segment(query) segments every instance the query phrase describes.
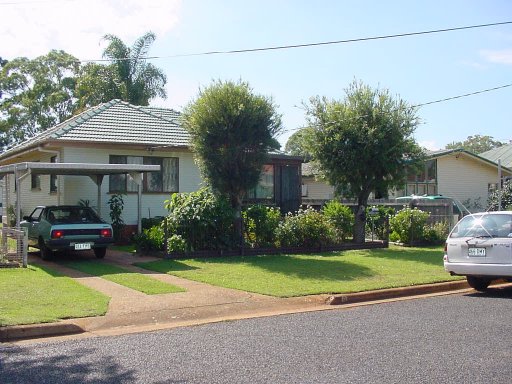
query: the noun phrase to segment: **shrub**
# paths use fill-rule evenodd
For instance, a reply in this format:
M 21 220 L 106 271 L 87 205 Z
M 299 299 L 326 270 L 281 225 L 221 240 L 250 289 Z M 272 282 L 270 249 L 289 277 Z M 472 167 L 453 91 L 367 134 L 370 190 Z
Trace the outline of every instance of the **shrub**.
M 165 206 L 169 213 L 166 219 L 168 233 L 175 235 L 179 235 L 186 243 L 188 251 L 214 249 L 219 249 L 228 248 L 234 245 L 234 234 L 233 230 L 234 212 L 226 198 L 217 195 L 207 188 L 203 188 L 195 192 L 189 193 L 178 193 L 172 194 L 170 199 L 165 201 Z
M 122 214 L 124 207 L 124 201 L 122 195 L 118 194 L 113 194 L 108 201 L 110 212 L 109 214 L 111 219 L 111 223 L 113 230 L 114 234 L 114 238 L 117 242 L 119 240 L 123 229 L 125 224 L 122 218 Z
M 133 240 L 136 246 L 139 251 L 159 251 L 163 250 L 164 246 L 164 240 L 165 236 L 164 231 L 161 225 L 157 225 L 150 228 L 144 229 L 142 233 L 134 236 Z
M 436 244 L 441 244 L 445 242 L 449 232 L 449 226 L 447 222 L 440 222 L 424 226 L 423 234 L 423 238 L 427 243 Z
M 183 239 L 181 235 L 174 234 L 168 239 L 167 244 L 167 252 L 186 252 L 186 251 L 188 247 L 187 243 L 185 239 Z
M 349 207 L 344 205 L 337 201 L 329 201 L 322 209 L 322 213 L 332 225 L 334 228 L 336 236 L 345 242 L 346 237 L 351 234 L 353 229 L 354 223 L 354 213 Z
M 281 215 L 279 209 L 273 207 L 269 207 L 261 205 L 251 205 L 242 212 L 242 216 L 244 221 L 244 237 L 247 243 L 253 247 L 272 246 L 275 242 L 275 232 L 281 220 Z
M 141 221 L 141 226 L 143 230 L 146 229 L 148 229 L 155 226 L 161 226 L 165 218 L 162 216 L 155 216 L 157 217 L 147 218 L 142 218 Z
M 508 180 L 510 181 L 505 182 L 502 189 L 494 192 L 489 196 L 488 203 L 488 210 L 493 211 L 498 210 L 498 202 L 501 197 L 501 210 L 505 209 L 508 210 L 512 205 L 512 181 Z
M 367 207 L 366 214 L 367 220 L 366 227 L 366 231 L 367 235 L 371 236 L 373 230 L 374 237 L 381 240 L 386 240 L 388 236 L 388 219 L 395 214 L 395 210 L 391 207 L 381 206 L 375 207 Z M 373 208 L 377 208 L 377 212 L 370 216 L 370 210 Z
M 423 231 L 429 216 L 428 212 L 421 211 L 416 208 L 412 209 L 408 207 L 399 211 L 393 216 L 390 219 L 390 229 L 391 231 L 390 240 L 395 241 L 399 241 L 405 244 L 410 244 L 415 241 L 420 241 L 424 239 Z
M 329 245 L 335 243 L 335 230 L 333 226 L 327 218 L 319 212 L 310 207 L 304 210 L 299 210 L 296 214 L 288 213 L 278 227 L 276 231 L 276 237 L 278 245 L 282 247 L 319 247 L 325 245 Z

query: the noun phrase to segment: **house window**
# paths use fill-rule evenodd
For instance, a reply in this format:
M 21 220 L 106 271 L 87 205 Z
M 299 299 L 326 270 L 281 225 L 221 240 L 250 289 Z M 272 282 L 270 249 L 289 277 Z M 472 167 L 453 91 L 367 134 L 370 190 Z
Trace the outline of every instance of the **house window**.
M 31 189 L 34 190 L 40 190 L 41 188 L 40 175 L 34 174 L 32 172 L 31 177 Z
M 57 192 L 57 175 L 51 174 L 50 177 L 50 193 L 55 192 Z M 51 163 L 56 163 L 57 156 L 53 156 L 50 160 Z
M 247 197 L 253 199 L 274 199 L 274 165 L 264 165 L 260 178 L 258 185 L 247 193 Z
M 179 187 L 178 183 L 179 179 L 178 175 L 179 163 L 179 159 L 175 157 L 146 157 L 138 156 L 110 155 L 110 164 L 133 164 L 160 165 L 160 171 L 156 172 L 148 172 L 144 173 L 143 192 L 163 192 L 170 193 L 179 191 Z M 116 193 L 137 192 L 138 188 L 137 184 L 129 177 L 125 174 L 114 174 L 109 176 L 109 193 Z
M 407 173 L 406 195 L 433 195 L 437 194 L 437 163 L 436 159 L 432 159 L 425 162 L 423 166 L 419 172 Z

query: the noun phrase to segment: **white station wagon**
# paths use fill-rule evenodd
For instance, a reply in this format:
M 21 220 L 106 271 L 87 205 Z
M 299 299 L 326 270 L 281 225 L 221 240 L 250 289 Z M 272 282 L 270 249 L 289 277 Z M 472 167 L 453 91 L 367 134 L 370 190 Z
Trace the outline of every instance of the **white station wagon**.
M 452 275 L 462 275 L 467 277 L 468 284 L 474 289 L 482 291 L 487 289 L 492 280 L 504 278 L 512 281 L 512 211 L 500 211 L 498 212 L 486 212 L 469 215 L 460 220 L 450 233 L 445 245 L 444 268 Z

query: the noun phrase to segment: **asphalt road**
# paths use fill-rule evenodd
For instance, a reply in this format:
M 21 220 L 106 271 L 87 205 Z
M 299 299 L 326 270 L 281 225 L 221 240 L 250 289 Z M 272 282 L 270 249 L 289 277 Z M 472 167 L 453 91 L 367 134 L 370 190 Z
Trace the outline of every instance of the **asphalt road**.
M 351 309 L 307 313 L 221 323 L 140 334 L 37 344 L 0 345 L 0 383 L 231 383 L 502 383 L 510 383 L 512 372 L 512 289 L 485 294 L 453 295 L 359 307 Z

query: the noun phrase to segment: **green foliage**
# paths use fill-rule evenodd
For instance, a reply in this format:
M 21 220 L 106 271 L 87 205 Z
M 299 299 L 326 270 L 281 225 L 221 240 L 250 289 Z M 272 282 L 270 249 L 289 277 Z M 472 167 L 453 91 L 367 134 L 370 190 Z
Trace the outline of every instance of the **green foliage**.
M 306 209 L 297 211 L 295 214 L 289 213 L 285 216 L 283 221 L 279 225 L 276 231 L 276 237 L 278 245 L 282 247 L 318 247 L 335 243 L 335 230 L 333 226 L 327 218 L 319 212 L 310 207 Z
M 148 105 L 150 100 L 157 97 L 166 98 L 165 84 L 167 80 L 165 75 L 162 70 L 147 62 L 146 58 L 150 47 L 156 38 L 156 34 L 148 32 L 136 40 L 132 47 L 128 47 L 120 38 L 111 34 L 104 35 L 104 39 L 109 43 L 103 53 L 103 57 L 111 61 L 110 70 L 114 76 L 105 76 L 105 80 L 109 83 L 103 87 L 103 91 L 110 97 L 112 96 L 112 91 L 114 96 L 135 105 Z M 109 86 L 116 86 L 113 90 Z M 92 68 L 93 74 L 96 69 Z
M 113 194 L 108 201 L 108 204 L 110 209 L 110 213 L 109 213 L 114 234 L 114 238 L 117 242 L 120 238 L 120 236 L 125 224 L 122 217 L 122 213 L 124 209 L 124 201 L 122 195 L 118 194 Z
M 442 244 L 446 241 L 449 231 L 449 226 L 447 222 L 439 222 L 429 225 L 425 225 L 423 232 L 423 239 L 426 243 L 433 244 Z
M 389 217 L 393 216 L 395 212 L 394 208 L 390 207 L 382 206 L 377 206 L 375 207 L 368 207 L 366 213 L 367 220 L 366 227 L 366 233 L 371 236 L 372 230 L 374 231 L 374 238 L 382 240 L 386 240 L 388 236 Z M 377 212 L 372 215 L 368 214 L 372 208 L 377 208 Z
M 314 131 L 311 127 L 307 127 L 299 130 L 290 136 L 286 143 L 285 147 L 285 151 L 289 154 L 295 156 L 302 156 L 309 161 L 311 157 L 311 149 L 310 151 L 311 141 L 314 136 Z
M 490 150 L 495 148 L 500 147 L 506 143 L 496 140 L 492 136 L 475 134 L 477 135 L 469 135 L 466 140 L 459 142 L 453 142 L 446 145 L 446 149 L 463 149 L 467 151 L 471 152 L 475 154 L 479 154 Z
M 169 233 L 179 235 L 186 241 L 187 251 L 211 249 L 220 249 L 232 247 L 234 242 L 233 231 L 233 224 L 234 212 L 226 198 L 217 195 L 207 188 L 203 188 L 195 192 L 189 193 L 178 193 L 172 194 L 170 199 L 165 201 L 165 206 L 169 213 L 166 219 Z
M 180 252 L 182 253 L 187 251 L 187 244 L 186 240 L 180 235 L 174 234 L 168 239 L 167 246 L 167 252 Z
M 427 212 L 422 211 L 416 208 L 412 209 L 407 207 L 398 212 L 390 218 L 390 228 L 391 232 L 390 236 L 390 240 L 394 241 L 398 241 L 405 244 L 410 244 L 416 241 L 420 241 L 424 240 L 424 229 L 428 218 L 430 214 Z
M 358 205 L 355 218 L 354 241 L 358 243 L 364 242 L 365 233 L 365 210 L 370 193 L 376 191 L 385 195 L 390 188 L 402 186 L 406 172 L 406 165 L 412 166 L 422 160 L 422 151 L 415 141 L 413 135 L 418 122 L 415 109 L 402 100 L 393 98 L 387 90 L 374 89 L 355 80 L 348 88 L 344 100 L 340 101 L 317 97 L 311 99 L 306 111 L 309 124 L 314 131 L 314 139 L 311 147 L 313 159 L 317 160 L 328 182 L 335 187 L 338 194 L 348 197 L 356 197 Z
M 0 87 L 2 94 L 2 99 L 0 105 L 0 146 L 11 146 L 37 134 L 42 131 L 63 121 L 71 116 L 76 109 L 74 96 L 74 92 L 79 66 L 78 59 L 62 51 L 52 50 L 46 55 L 38 57 L 32 60 L 23 57 L 12 59 L 2 66 L 0 72 Z
M 488 211 L 494 211 L 498 210 L 498 203 L 500 195 L 501 197 L 501 209 L 511 209 L 512 205 L 512 181 L 507 181 L 503 186 L 500 192 L 498 190 L 494 192 L 489 196 L 488 203 Z
M 161 224 L 157 225 L 144 229 L 141 234 L 137 234 L 133 237 L 133 241 L 135 244 L 138 251 L 148 252 L 153 251 L 160 251 L 164 249 L 164 244 L 165 234 Z
M 15 227 L 16 225 L 16 209 L 14 205 L 9 205 L 7 208 L 7 220 L 10 227 Z M 22 215 L 21 215 L 22 217 L 24 216 Z
M 275 232 L 281 220 L 281 215 L 279 209 L 277 208 L 260 205 L 251 205 L 241 213 L 244 221 L 244 236 L 247 242 L 253 247 L 261 247 L 270 246 L 275 243 Z
M 242 239 L 241 212 L 242 201 L 247 191 L 257 186 L 263 166 L 268 160 L 268 150 L 280 148 L 275 136 L 281 131 L 281 119 L 271 99 L 254 93 L 247 83 L 241 81 L 237 82 L 218 80 L 199 92 L 199 96 L 185 107 L 182 116 L 183 127 L 190 133 L 192 148 L 203 178 L 213 190 L 227 197 L 231 205 L 235 210 L 235 228 L 238 239 Z
M 155 216 L 157 217 L 147 218 L 142 218 L 141 221 L 141 226 L 143 230 L 148 229 L 155 226 L 162 226 L 165 219 L 163 216 Z
M 352 234 L 354 222 L 354 213 L 349 207 L 344 205 L 337 201 L 333 200 L 324 205 L 322 209 L 322 213 L 333 226 L 337 237 L 344 241 L 351 232 Z

